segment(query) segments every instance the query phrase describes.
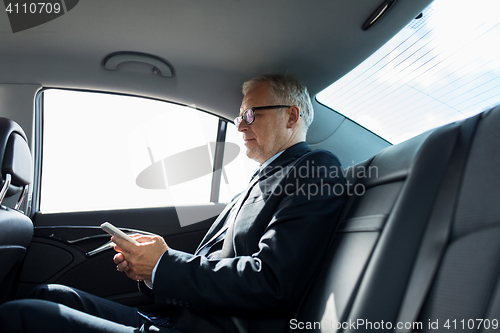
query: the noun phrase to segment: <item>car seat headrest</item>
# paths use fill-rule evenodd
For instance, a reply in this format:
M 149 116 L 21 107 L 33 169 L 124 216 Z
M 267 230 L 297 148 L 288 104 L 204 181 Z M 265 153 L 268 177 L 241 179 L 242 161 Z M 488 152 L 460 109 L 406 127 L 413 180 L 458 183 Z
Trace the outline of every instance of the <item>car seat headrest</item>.
M 16 194 L 32 182 L 33 172 L 32 159 L 26 135 L 20 126 L 15 122 L 6 118 L 0 117 L 0 165 L 1 169 L 0 178 L 2 189 L 0 193 L 0 204 L 5 196 L 11 196 Z

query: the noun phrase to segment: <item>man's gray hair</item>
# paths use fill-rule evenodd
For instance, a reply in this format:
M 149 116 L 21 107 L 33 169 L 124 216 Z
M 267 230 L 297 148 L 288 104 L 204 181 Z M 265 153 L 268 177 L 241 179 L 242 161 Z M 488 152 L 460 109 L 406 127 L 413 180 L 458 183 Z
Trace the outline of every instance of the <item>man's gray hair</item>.
M 244 95 L 252 88 L 262 83 L 266 83 L 269 85 L 271 97 L 275 102 L 276 104 L 289 105 L 297 105 L 301 111 L 305 126 L 306 131 L 312 122 L 314 117 L 314 113 L 307 87 L 292 76 L 287 74 L 265 74 L 254 78 L 244 83 L 242 91 Z

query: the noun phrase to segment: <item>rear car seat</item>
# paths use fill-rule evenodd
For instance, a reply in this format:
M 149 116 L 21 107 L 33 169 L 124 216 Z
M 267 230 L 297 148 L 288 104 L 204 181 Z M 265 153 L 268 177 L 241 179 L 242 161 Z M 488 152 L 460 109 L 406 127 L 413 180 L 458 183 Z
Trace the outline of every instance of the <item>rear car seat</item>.
M 443 331 L 447 330 L 464 331 L 500 331 L 500 250 L 500 136 L 500 106 L 482 115 L 474 136 L 466 164 L 450 226 L 448 238 L 436 273 L 419 317 L 419 322 L 423 323 L 423 332 L 435 332 L 434 326 Z
M 341 225 L 334 238 L 324 266 L 310 287 L 290 325 L 290 331 L 345 332 L 392 330 L 397 328 L 398 320 L 405 318 L 423 324 L 402 331 L 420 330 L 437 332 L 431 325 L 439 320 L 439 329 L 448 330 L 443 325 L 470 319 L 489 319 L 491 327 L 494 314 L 500 315 L 500 291 L 496 287 L 500 270 L 500 243 L 496 231 L 500 232 L 500 208 L 498 197 L 500 181 L 496 174 L 498 169 L 500 141 L 496 136 L 500 129 L 500 109 L 496 108 L 477 117 L 479 124 L 473 119 L 448 125 L 382 151 L 373 158 L 347 170 L 351 195 L 344 208 Z M 428 238 L 426 232 L 438 199 L 443 187 L 443 182 L 456 167 L 450 164 L 457 152 L 465 149 L 455 148 L 462 138 L 465 126 L 472 129 L 470 153 L 464 154 L 466 162 L 457 202 L 449 216 L 452 226 L 441 250 L 430 247 L 437 264 L 437 271 L 431 270 L 429 279 L 422 279 L 415 269 L 415 261 L 421 256 L 423 240 Z M 423 306 L 411 304 L 415 290 L 421 290 Z M 407 314 L 417 310 L 414 318 Z M 408 312 L 408 304 L 415 309 Z M 487 293 L 497 293 L 490 298 Z

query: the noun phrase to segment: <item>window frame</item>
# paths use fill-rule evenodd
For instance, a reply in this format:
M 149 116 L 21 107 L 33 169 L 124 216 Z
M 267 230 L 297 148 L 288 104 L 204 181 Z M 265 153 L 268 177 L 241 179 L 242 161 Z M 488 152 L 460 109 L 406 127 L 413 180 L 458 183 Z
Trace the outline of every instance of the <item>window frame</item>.
M 193 106 L 177 102 L 156 98 L 132 94 L 96 90 L 50 87 L 44 87 L 39 90 L 35 96 L 34 109 L 34 148 L 33 152 L 34 170 L 33 187 L 30 201 L 27 207 L 28 210 L 27 215 L 33 217 L 35 213 L 43 213 L 40 210 L 43 156 L 44 118 L 44 91 L 53 89 L 76 92 L 107 94 L 120 96 L 140 98 L 182 106 L 191 108 L 197 111 L 209 114 L 218 118 L 218 124 L 216 138 L 216 145 L 212 167 L 212 177 L 209 203 L 220 203 L 219 201 L 221 182 L 221 168 L 223 164 L 224 154 L 224 145 L 218 143 L 225 143 L 228 124 L 233 121 L 209 111 Z M 148 209 L 154 207 L 144 207 L 138 209 Z M 62 212 L 49 214 L 64 214 Z M 109 209 L 112 210 L 122 210 L 120 209 Z

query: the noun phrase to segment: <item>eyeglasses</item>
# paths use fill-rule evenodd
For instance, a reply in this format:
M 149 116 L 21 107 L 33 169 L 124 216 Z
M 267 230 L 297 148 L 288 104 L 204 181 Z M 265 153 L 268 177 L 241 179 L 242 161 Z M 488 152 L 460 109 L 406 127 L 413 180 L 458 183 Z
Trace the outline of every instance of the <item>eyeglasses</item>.
M 291 106 L 283 105 L 272 105 L 274 106 L 269 106 L 253 107 L 246 110 L 242 115 L 237 117 L 234 119 L 234 123 L 236 126 L 238 128 L 242 120 L 244 120 L 246 124 L 250 125 L 251 124 L 255 121 L 255 111 L 258 110 L 269 109 L 284 108 L 288 108 Z

